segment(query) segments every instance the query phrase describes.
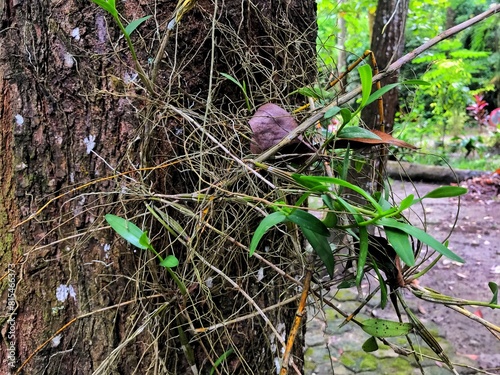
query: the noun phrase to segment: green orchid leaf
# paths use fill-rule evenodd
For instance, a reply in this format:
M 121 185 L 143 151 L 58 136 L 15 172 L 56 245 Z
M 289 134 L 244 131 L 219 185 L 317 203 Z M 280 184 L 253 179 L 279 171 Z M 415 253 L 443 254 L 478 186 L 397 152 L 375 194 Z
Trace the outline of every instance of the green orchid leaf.
M 498 284 L 497 284 L 494 282 L 489 282 L 488 285 L 490 289 L 493 294 L 493 297 L 490 303 L 491 304 L 498 304 Z
M 399 85 L 399 83 L 392 83 L 394 84 L 389 84 L 376 91 L 372 94 L 371 94 L 366 103 L 366 105 L 368 105 L 372 103 L 378 99 L 382 96 L 389 91 L 393 89 Z
M 370 66 L 368 65 L 364 65 L 357 69 L 360 77 L 362 88 L 362 95 L 360 107 L 361 108 L 365 107 L 367 102 L 370 96 L 372 87 L 372 70 Z
M 362 128 L 358 126 L 348 126 L 350 127 L 345 127 L 337 133 L 337 137 L 340 138 L 346 139 L 361 138 L 370 139 L 381 140 L 381 138 L 372 132 L 366 129 Z
M 249 255 L 252 256 L 256 249 L 261 239 L 268 230 L 272 227 L 276 225 L 285 221 L 288 217 L 282 212 L 274 212 L 265 217 L 260 223 L 255 232 L 252 238 L 249 249 Z
M 375 337 L 372 336 L 366 340 L 363 344 L 362 347 L 363 351 L 368 352 L 373 352 L 379 349 L 377 341 Z
M 359 253 L 357 261 L 356 285 L 360 285 L 364 273 L 364 269 L 366 262 L 368 252 L 368 248 L 369 242 L 367 229 L 364 225 L 359 228 Z
M 400 85 L 412 85 L 429 86 L 430 84 L 431 83 L 421 80 L 408 80 L 400 83 L 397 83 L 389 84 L 376 91 L 372 94 L 370 96 L 367 101 L 368 102 L 364 105 L 368 105 L 372 103 L 389 91 Z
M 215 369 L 224 361 L 226 360 L 228 356 L 232 354 L 235 351 L 233 350 L 235 349 L 231 348 L 225 352 L 215 361 L 213 366 L 210 371 L 210 375 L 212 375 L 215 373 Z
M 139 243 L 143 246 L 144 246 L 148 249 L 151 249 L 152 247 L 151 242 L 150 244 L 150 239 L 149 239 L 147 231 L 144 231 L 139 239 Z
M 384 227 L 385 232 L 388 240 L 391 245 L 399 256 L 402 261 L 409 266 L 413 266 L 415 264 L 415 260 L 412 246 L 409 239 L 408 233 L 396 228 L 388 227 Z
M 118 16 L 117 8 L 116 10 L 115 0 L 90 0 L 93 2 L 104 10 L 111 14 L 114 18 Z
M 319 234 L 306 228 L 301 228 L 302 231 L 305 237 L 310 244 L 313 249 L 319 257 L 325 266 L 330 278 L 333 278 L 335 263 L 333 252 L 327 237 Z
M 323 222 L 313 215 L 308 212 L 301 210 L 296 209 L 290 213 L 287 217 L 288 220 L 296 224 L 303 229 L 307 229 L 324 236 L 329 237 L 330 233 L 328 229 Z
M 153 16 L 149 15 L 139 19 L 131 21 L 127 26 L 125 29 L 126 34 L 129 36 L 131 35 L 133 31 L 137 29 L 137 27 L 147 20 Z
M 148 245 L 144 245 L 144 237 L 143 239 L 144 232 L 133 223 L 116 215 L 108 214 L 104 218 L 115 232 L 131 244 L 141 249 L 150 249 L 149 240 L 147 241 Z M 142 237 L 143 241 L 140 241 Z
M 167 268 L 173 268 L 179 265 L 179 261 L 176 257 L 172 255 L 168 255 L 167 257 L 163 259 L 160 263 L 161 266 Z
M 336 115 L 341 111 L 341 108 L 336 106 L 331 108 L 326 111 L 323 117 L 326 119 L 330 119 L 334 117 Z
M 418 228 L 408 224 L 400 222 L 396 220 L 389 218 L 381 218 L 376 222 L 386 228 L 388 227 L 398 229 L 405 232 L 411 236 L 416 238 L 422 242 L 426 244 L 435 250 L 439 253 L 447 257 L 452 260 L 462 263 L 464 263 L 464 260 L 449 249 L 447 247 L 424 231 Z
M 454 186 L 443 186 L 431 191 L 422 197 L 422 199 L 429 198 L 443 198 L 454 197 L 466 194 L 468 190 L 466 188 Z
M 381 309 L 385 309 L 387 305 L 388 299 L 387 286 L 382 275 L 381 275 L 376 262 L 373 262 L 373 267 L 375 271 L 376 272 L 380 287 L 381 297 L 381 301 L 380 303 Z
M 363 321 L 361 327 L 365 332 L 375 337 L 392 337 L 403 336 L 409 334 L 413 328 L 413 325 L 410 323 L 403 323 L 381 319 L 368 319 Z
M 403 199 L 400 204 L 399 206 L 399 210 L 397 211 L 401 212 L 412 206 L 414 203 L 414 196 L 415 195 L 411 194 L 410 195 Z
M 343 122 L 342 121 L 342 126 L 344 126 L 349 123 L 353 116 L 353 114 L 350 110 L 346 108 L 342 108 L 340 111 L 340 115 L 341 115 Z

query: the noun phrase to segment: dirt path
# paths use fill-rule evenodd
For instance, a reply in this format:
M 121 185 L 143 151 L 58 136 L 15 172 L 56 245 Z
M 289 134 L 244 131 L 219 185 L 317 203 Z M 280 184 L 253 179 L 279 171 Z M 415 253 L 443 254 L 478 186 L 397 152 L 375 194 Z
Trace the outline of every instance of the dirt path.
M 441 241 L 447 239 L 456 220 L 456 228 L 449 239 L 449 247 L 466 261 L 463 265 L 442 258 L 435 268 L 420 279 L 421 285 L 437 290 L 444 294 L 471 300 L 488 301 L 493 297 L 487 282 L 493 281 L 500 285 L 500 199 L 486 196 L 476 199 L 466 196 L 459 203 L 458 199 L 429 199 L 424 201 L 428 232 Z M 458 313 L 444 306 L 421 301 L 417 303 L 422 316 L 436 323 L 439 327 L 440 334 L 453 344 L 458 353 L 467 355 L 476 361 L 479 366 L 485 368 L 500 367 L 500 342 L 481 325 Z M 415 185 L 406 182 L 394 182 L 393 187 L 394 193 L 401 198 L 417 192 L 422 195 L 436 188 L 437 185 L 419 183 Z M 468 310 L 495 324 L 500 326 L 500 311 L 487 308 L 466 307 Z M 416 222 L 423 212 L 421 206 L 409 218 Z

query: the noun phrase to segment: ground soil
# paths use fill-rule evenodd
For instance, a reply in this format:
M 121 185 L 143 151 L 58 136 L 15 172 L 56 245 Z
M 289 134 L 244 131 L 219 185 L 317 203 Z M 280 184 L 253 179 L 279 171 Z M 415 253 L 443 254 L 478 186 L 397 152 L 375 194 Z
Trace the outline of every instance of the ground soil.
M 443 257 L 434 268 L 420 279 L 420 285 L 432 288 L 444 294 L 466 299 L 482 301 L 489 301 L 493 298 L 487 282 L 493 281 L 500 285 L 500 197 L 495 189 L 483 189 L 489 181 L 478 179 L 468 183 L 471 193 L 462 198 L 428 199 L 424 200 L 424 207 L 417 207 L 409 217 L 415 224 L 425 215 L 426 230 L 441 241 L 449 239 L 449 248 L 466 260 L 464 264 L 454 263 Z M 500 368 L 500 341 L 482 325 L 442 305 L 417 300 L 418 310 L 424 319 L 435 322 L 439 328 L 439 334 L 452 343 L 457 353 L 471 357 L 481 368 Z M 395 181 L 392 185 L 394 194 L 401 199 L 412 193 L 422 196 L 440 185 Z M 500 310 L 495 310 L 485 307 L 471 307 L 466 308 L 471 312 L 498 326 L 500 325 Z

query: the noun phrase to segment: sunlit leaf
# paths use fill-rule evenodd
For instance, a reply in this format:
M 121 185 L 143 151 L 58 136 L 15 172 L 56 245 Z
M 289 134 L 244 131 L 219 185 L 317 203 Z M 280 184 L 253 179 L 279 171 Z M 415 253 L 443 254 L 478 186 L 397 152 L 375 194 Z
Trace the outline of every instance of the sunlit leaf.
M 333 254 L 328 238 L 305 228 L 302 229 L 303 234 L 323 263 L 330 277 L 333 278 L 335 263 Z
M 415 260 L 412 246 L 410 242 L 408 234 L 402 230 L 389 227 L 384 227 L 385 232 L 388 240 L 391 245 L 399 256 L 402 261 L 409 266 L 413 266 L 415 264 Z
M 494 282 L 489 282 L 488 285 L 490 289 L 493 294 L 493 297 L 490 303 L 491 304 L 498 304 L 498 284 L 497 284 Z
M 125 32 L 130 36 L 134 30 L 144 22 L 153 16 L 149 15 L 139 19 L 131 21 L 127 26 L 125 29 Z
M 368 105 L 375 101 L 386 93 L 399 85 L 399 83 L 392 83 L 394 84 L 389 84 L 385 86 L 380 89 L 376 90 L 373 94 L 371 94 L 366 103 L 366 105 Z
M 368 105 L 375 101 L 386 93 L 398 86 L 401 85 L 417 85 L 426 86 L 430 85 L 430 83 L 422 80 L 409 80 L 399 83 L 397 83 L 389 84 L 385 86 L 371 94 L 367 101 L 365 105 Z
M 372 71 L 370 66 L 368 65 L 364 65 L 358 68 L 358 70 L 362 87 L 362 95 L 360 107 L 361 108 L 365 106 L 370 96 L 372 87 Z
M 303 229 L 307 229 L 324 236 L 329 236 L 330 232 L 323 222 L 313 215 L 308 212 L 301 210 L 296 209 L 290 213 L 287 217 L 288 220 L 298 225 Z
M 410 207 L 413 203 L 414 205 L 414 196 L 415 195 L 411 194 L 410 195 L 404 198 L 401 202 L 399 206 L 399 211 L 403 211 Z
M 133 245 L 141 249 L 147 249 L 150 247 L 141 243 L 141 239 L 144 234 L 144 232 L 133 223 L 125 219 L 115 215 L 108 214 L 105 215 L 105 219 L 108 223 L 115 231 L 118 234 L 128 242 Z
M 362 347 L 363 351 L 368 352 L 373 352 L 379 349 L 377 341 L 375 337 L 372 336 L 366 340 L 363 344 Z
M 413 325 L 410 323 L 403 323 L 381 319 L 368 319 L 363 321 L 361 327 L 365 332 L 375 337 L 394 337 L 406 335 L 413 329 Z
M 168 255 L 167 257 L 163 259 L 160 263 L 161 266 L 167 268 L 172 268 L 178 266 L 179 262 L 177 258 L 176 257 L 172 255 Z
M 427 198 L 441 198 L 454 197 L 466 194 L 468 190 L 466 188 L 455 186 L 442 186 L 426 194 L 422 199 Z
M 401 230 L 407 233 L 411 236 L 416 238 L 422 242 L 426 244 L 435 250 L 439 253 L 447 257 L 452 260 L 462 263 L 464 263 L 463 259 L 454 253 L 444 245 L 433 237 L 428 234 L 424 231 L 418 228 L 408 224 L 400 222 L 396 220 L 389 218 L 382 218 L 376 222 L 385 228 L 389 227 L 394 228 Z
M 249 249 L 249 255 L 252 256 L 256 249 L 261 239 L 266 232 L 272 227 L 276 225 L 285 221 L 287 217 L 284 213 L 280 212 L 275 212 L 268 215 L 261 221 L 254 234 L 251 241 Z
M 111 14 L 112 16 L 116 17 L 118 14 L 115 4 L 115 0 L 90 0 L 92 1 L 104 10 Z

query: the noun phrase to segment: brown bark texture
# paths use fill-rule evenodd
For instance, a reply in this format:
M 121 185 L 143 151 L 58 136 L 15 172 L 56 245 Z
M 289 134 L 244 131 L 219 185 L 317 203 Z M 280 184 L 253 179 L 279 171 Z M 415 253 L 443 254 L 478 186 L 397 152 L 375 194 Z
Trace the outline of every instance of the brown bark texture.
M 382 0 L 378 2 L 373 29 L 371 44 L 370 50 L 374 52 L 379 70 L 382 71 L 402 56 L 404 50 L 406 17 L 409 4 L 408 0 Z M 394 123 L 394 117 L 398 107 L 398 90 L 396 88 L 383 95 L 384 105 L 384 117 L 385 131 L 391 133 Z M 378 128 L 380 118 L 377 103 L 374 103 L 363 110 L 362 119 L 369 128 Z M 398 82 L 398 73 L 385 78 L 381 82 L 382 86 Z
M 270 326 L 285 334 L 295 313 L 296 301 L 267 312 L 268 323 L 256 312 L 255 305 L 263 309 L 295 294 L 290 282 L 267 269 L 262 283 L 248 277 L 264 266 L 236 245 L 247 244 L 257 222 L 255 213 L 248 227 L 238 228 L 240 211 L 218 206 L 218 200 L 172 198 L 155 212 L 169 212 L 170 227 L 176 223 L 184 228 L 184 235 L 175 236 L 147 214 L 159 195 L 187 194 L 200 190 L 214 194 L 209 188 L 221 179 L 214 172 L 237 167 L 227 152 L 222 158 L 217 143 L 193 130 L 189 117 L 201 123 L 240 158 L 249 153 L 248 126 L 235 118 L 248 115 L 242 90 L 219 74 L 227 73 L 246 84 L 252 109 L 268 101 L 279 101 L 283 106 L 295 104 L 287 94 L 315 79 L 315 3 L 311 0 L 199 1 L 179 22 L 170 35 L 153 93 L 142 88 L 129 50 L 112 17 L 90 1 L 0 1 L 0 268 L 2 272 L 0 317 L 2 338 L 0 356 L 1 373 L 48 374 L 208 374 L 216 359 L 231 348 L 231 353 L 218 368 L 221 374 L 274 374 L 275 360 L 281 358 L 281 347 Z M 120 14 L 128 21 L 148 15 L 154 15 L 131 35 L 141 64 L 147 74 L 177 2 L 130 0 L 116 3 Z M 189 291 L 182 297 L 175 283 L 150 253 L 132 248 L 107 228 L 102 216 L 108 212 L 126 217 L 148 231 L 153 244 L 160 254 L 175 252 L 181 263 L 175 271 Z M 284 239 L 278 249 L 269 251 L 269 260 L 277 265 L 290 249 L 290 240 Z M 248 318 L 201 333 L 201 328 L 253 314 Z M 296 366 L 302 367 L 302 343 L 299 338 L 294 353 Z M 179 214 L 180 206 L 204 216 L 202 226 L 198 218 Z M 233 192 L 245 188 L 245 178 L 225 187 Z M 221 119 L 215 128 L 208 121 L 216 110 Z M 218 233 L 222 221 L 231 231 Z M 254 305 L 239 291 L 243 290 L 253 299 Z M 197 156 L 209 158 L 198 165 Z M 209 151 L 201 149 L 204 141 Z

